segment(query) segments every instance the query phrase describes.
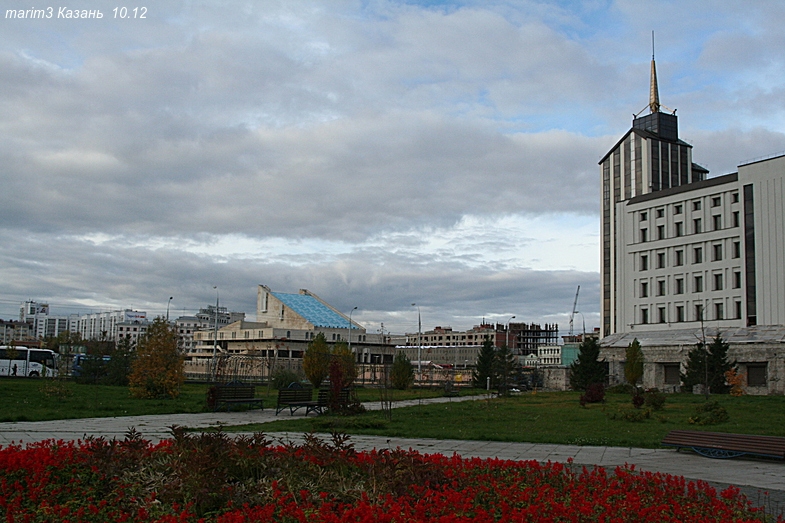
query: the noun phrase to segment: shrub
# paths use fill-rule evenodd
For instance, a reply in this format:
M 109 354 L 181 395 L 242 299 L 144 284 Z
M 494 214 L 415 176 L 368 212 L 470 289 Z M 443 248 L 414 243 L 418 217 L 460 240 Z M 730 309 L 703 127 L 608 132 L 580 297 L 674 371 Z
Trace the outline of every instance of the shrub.
M 637 409 L 640 409 L 643 405 L 645 401 L 643 395 L 637 393 L 632 396 L 632 402 L 633 406 Z
M 606 388 L 606 394 L 625 394 L 632 395 L 634 388 L 628 383 L 622 383 Z
M 690 424 L 699 425 L 711 425 L 725 422 L 729 420 L 729 416 L 726 409 L 720 405 L 717 401 L 709 401 L 697 407 L 695 416 L 690 417 L 688 421 Z
M 620 410 L 617 412 L 609 415 L 609 419 L 632 422 L 640 422 L 651 418 L 652 413 L 651 409 L 641 409 L 637 408 L 635 409 Z
M 286 388 L 292 383 L 300 383 L 300 376 L 295 372 L 285 368 L 279 368 L 272 374 L 271 381 L 274 388 L 278 390 Z
M 597 403 L 604 402 L 605 398 L 605 388 L 604 384 L 600 383 L 593 383 L 588 386 L 585 393 L 580 397 L 580 402 L 581 406 L 585 406 L 588 403 Z
M 664 406 L 666 399 L 665 395 L 656 389 L 649 389 L 644 394 L 645 405 L 655 411 L 662 410 Z

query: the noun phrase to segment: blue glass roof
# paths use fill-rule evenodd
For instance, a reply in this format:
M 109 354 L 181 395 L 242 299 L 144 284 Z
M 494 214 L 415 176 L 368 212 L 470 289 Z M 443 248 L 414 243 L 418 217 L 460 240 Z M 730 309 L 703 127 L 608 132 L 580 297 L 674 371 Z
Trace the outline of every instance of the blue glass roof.
M 316 327 L 331 328 L 348 328 L 349 324 L 348 320 L 328 307 L 312 296 L 300 294 L 290 294 L 275 292 L 270 292 L 286 306 L 304 318 Z M 351 328 L 357 328 L 355 325 Z

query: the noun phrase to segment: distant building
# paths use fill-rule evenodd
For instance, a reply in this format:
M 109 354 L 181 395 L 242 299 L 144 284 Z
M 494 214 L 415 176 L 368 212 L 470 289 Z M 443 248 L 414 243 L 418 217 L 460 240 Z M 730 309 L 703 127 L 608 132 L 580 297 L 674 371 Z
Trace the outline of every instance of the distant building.
M 10 321 L 0 320 L 0 345 L 7 345 L 13 342 L 19 342 L 30 341 L 34 339 L 32 325 L 26 322 L 20 321 Z

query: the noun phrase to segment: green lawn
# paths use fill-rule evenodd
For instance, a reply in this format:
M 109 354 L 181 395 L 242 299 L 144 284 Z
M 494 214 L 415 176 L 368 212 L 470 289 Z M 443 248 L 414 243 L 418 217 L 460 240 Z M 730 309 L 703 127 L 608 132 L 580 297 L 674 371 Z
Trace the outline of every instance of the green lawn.
M 633 410 L 628 394 L 607 394 L 606 404 L 592 404 L 585 408 L 578 405 L 579 392 L 553 392 L 522 395 L 510 398 L 426 405 L 392 410 L 392 421 L 387 421 L 378 411 L 352 417 L 326 416 L 304 418 L 240 427 L 223 428 L 229 431 L 236 430 L 270 432 L 276 431 L 321 432 L 334 430 L 347 433 L 407 437 L 506 441 L 657 448 L 665 433 L 674 429 L 689 429 L 785 436 L 785 396 L 711 397 L 727 409 L 730 419 L 724 423 L 707 426 L 695 426 L 688 423 L 698 405 L 705 403 L 702 396 L 683 394 L 668 395 L 664 409 L 653 412 L 651 418 L 638 422 L 622 421 L 617 414 Z
M 689 429 L 785 436 L 785 396 L 713 396 L 729 413 L 729 421 L 716 425 L 697 426 L 687 423 L 698 406 L 704 403 L 703 396 L 684 394 L 667 394 L 664 410 L 653 412 L 651 418 L 638 422 L 619 420 L 620 413 L 633 411 L 629 394 L 607 394 L 605 404 L 579 405 L 577 392 L 540 392 L 512 397 L 436 404 L 393 409 L 391 421 L 386 420 L 379 411 L 348 417 L 328 415 L 290 418 L 287 412 L 281 412 L 279 421 L 240 427 L 223 427 L 228 431 L 259 431 L 338 432 L 405 437 L 415 437 L 643 447 L 656 448 L 665 434 L 672 429 Z M 147 400 L 130 398 L 127 388 L 23 378 L 1 378 L 0 383 L 0 421 L 35 421 L 74 418 L 205 412 L 208 385 L 186 383 L 179 398 L 170 400 Z M 439 389 L 392 391 L 395 401 L 441 396 Z M 380 390 L 359 388 L 357 392 L 361 402 L 379 402 Z M 265 398 L 268 409 L 274 407 L 277 391 L 257 386 L 257 396 Z M 463 395 L 481 391 L 461 391 Z
M 177 399 L 148 400 L 131 398 L 127 387 L 80 384 L 75 382 L 46 379 L 8 378 L 0 378 L 0 422 L 19 421 L 41 421 L 80 418 L 206 412 L 206 402 L 207 384 L 186 383 Z M 394 391 L 394 400 L 425 398 L 442 395 L 440 390 L 423 390 Z M 277 391 L 259 385 L 256 389 L 257 396 L 265 399 L 268 406 L 275 404 Z M 364 402 L 380 400 L 380 390 L 359 388 L 357 392 L 359 400 Z

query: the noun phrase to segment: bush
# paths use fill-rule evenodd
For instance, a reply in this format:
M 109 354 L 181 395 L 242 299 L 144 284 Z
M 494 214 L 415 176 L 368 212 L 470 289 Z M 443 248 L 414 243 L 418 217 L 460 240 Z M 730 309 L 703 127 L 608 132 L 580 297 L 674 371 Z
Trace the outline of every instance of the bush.
M 631 395 L 634 389 L 631 384 L 625 383 L 621 383 L 623 384 L 618 384 L 611 387 L 606 388 L 606 393 L 611 394 L 626 394 Z
M 643 395 L 635 393 L 632 397 L 632 402 L 633 406 L 637 409 L 640 409 L 643 405 L 645 401 Z
M 641 422 L 647 419 L 650 419 L 652 413 L 651 409 L 641 409 L 638 408 L 634 409 L 621 410 L 616 413 L 610 414 L 609 419 L 632 422 Z
M 597 403 L 604 402 L 605 398 L 605 388 L 604 384 L 600 383 L 593 383 L 588 386 L 585 393 L 580 397 L 580 402 L 581 406 L 585 406 L 588 403 Z
M 729 416 L 726 409 L 720 405 L 715 401 L 710 401 L 698 406 L 696 410 L 696 415 L 689 418 L 688 423 L 696 425 L 711 425 L 725 422 L 729 420 Z
M 287 388 L 292 382 L 299 383 L 301 379 L 296 372 L 283 368 L 278 368 L 273 374 L 271 378 L 271 382 L 274 388 L 278 390 Z
M 657 411 L 663 409 L 666 399 L 665 395 L 660 392 L 656 389 L 651 389 L 646 391 L 644 395 L 645 405 L 653 410 Z

